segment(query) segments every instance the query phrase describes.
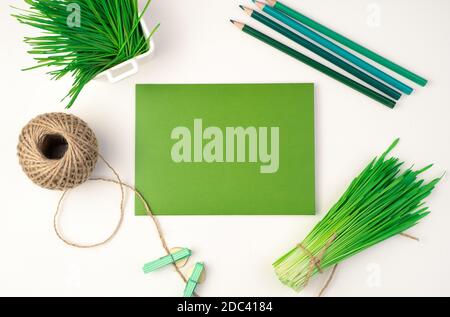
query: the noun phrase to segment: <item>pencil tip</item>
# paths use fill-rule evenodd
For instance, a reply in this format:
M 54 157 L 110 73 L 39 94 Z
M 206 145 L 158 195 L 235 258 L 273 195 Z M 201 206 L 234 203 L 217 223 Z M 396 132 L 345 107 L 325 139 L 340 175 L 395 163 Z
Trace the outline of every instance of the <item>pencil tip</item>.
M 266 4 L 262 2 L 258 1 L 253 2 L 261 9 L 263 9 L 264 8 Z
M 245 25 L 243 23 L 230 19 L 230 22 L 237 27 L 242 30 L 243 29 Z
M 240 8 L 246 13 L 251 16 L 253 14 L 253 10 L 252 9 L 242 5 L 240 5 Z

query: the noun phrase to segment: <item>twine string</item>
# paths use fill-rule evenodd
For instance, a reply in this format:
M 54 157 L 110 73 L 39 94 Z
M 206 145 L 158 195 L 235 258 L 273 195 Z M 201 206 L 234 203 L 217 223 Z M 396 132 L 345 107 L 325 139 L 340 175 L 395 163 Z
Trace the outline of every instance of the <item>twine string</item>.
M 419 238 L 409 234 L 405 233 L 400 233 L 400 235 L 406 238 L 408 238 L 414 240 L 418 242 L 420 242 L 420 239 Z
M 336 234 L 333 234 L 331 237 L 324 246 L 319 253 L 318 256 L 314 256 L 312 252 L 310 251 L 301 243 L 298 244 L 297 247 L 307 254 L 310 259 L 309 266 L 306 278 L 305 287 L 309 284 L 311 278 L 315 268 L 321 273 L 323 273 L 323 271 L 321 267 L 321 261 L 329 248 L 336 238 Z
M 38 116 L 31 120 L 22 130 L 17 148 L 19 162 L 25 174 L 36 184 L 47 189 L 62 191 L 54 216 L 53 224 L 57 237 L 66 244 L 72 247 L 84 249 L 93 248 L 104 245 L 112 240 L 118 233 L 124 221 L 125 207 L 125 188 L 132 190 L 143 204 L 147 214 L 151 219 L 156 229 L 163 248 L 167 254 L 173 257 L 168 246 L 161 227 L 156 218 L 153 214 L 149 205 L 141 193 L 133 187 L 122 182 L 120 176 L 104 157 L 99 154 L 97 138 L 86 122 L 71 114 L 65 113 L 47 113 Z M 89 244 L 83 244 L 71 241 L 62 234 L 59 225 L 59 218 L 61 214 L 63 202 L 69 191 L 85 183 L 87 181 L 99 181 L 113 183 L 119 185 L 121 193 L 120 206 L 120 217 L 112 233 L 105 239 L 97 243 Z M 98 160 L 102 161 L 114 175 L 114 179 L 100 178 L 92 178 L 91 175 Z M 174 262 L 174 268 L 185 284 L 187 279 Z
M 313 253 L 300 243 L 296 246 L 300 249 L 307 254 L 310 259 L 310 262 L 307 275 L 306 280 L 304 287 L 306 287 L 309 283 L 315 268 L 320 272 L 318 273 L 323 273 L 323 270 L 320 264 L 327 251 L 331 245 L 336 239 L 336 234 L 332 234 L 334 235 L 329 239 L 325 245 L 321 250 L 318 256 L 314 256 Z M 322 287 L 317 297 L 321 297 L 329 286 L 335 275 L 338 264 L 333 266 L 331 273 Z M 400 233 L 400 235 L 406 238 L 414 240 L 420 242 L 419 238 L 409 234 L 405 233 Z
M 67 194 L 70 190 L 65 190 L 62 194 L 58 202 L 53 221 L 54 229 L 56 234 L 61 241 L 70 246 L 83 249 L 93 248 L 104 245 L 113 239 L 117 234 L 121 227 L 123 223 L 124 217 L 124 206 L 125 200 L 124 185 L 120 178 L 118 174 L 106 160 L 99 154 L 99 157 L 105 164 L 113 173 L 117 180 L 115 183 L 119 184 L 121 193 L 120 208 L 120 218 L 113 231 L 108 237 L 100 242 L 91 244 L 82 244 L 71 241 L 64 237 L 59 228 L 59 224 L 58 220 L 61 212 L 62 203 Z M 101 179 L 99 178 L 93 179 L 91 177 L 90 181 L 106 181 L 106 179 Z
M 125 187 L 133 191 L 143 204 L 147 214 L 151 219 L 156 229 L 163 248 L 167 254 L 173 257 L 168 246 L 161 227 L 144 197 L 133 187 L 122 182 L 120 176 L 108 162 L 99 154 L 97 140 L 93 132 L 84 121 L 75 116 L 64 113 L 47 113 L 39 116 L 29 122 L 23 129 L 19 138 L 18 151 L 19 161 L 23 170 L 33 182 L 44 188 L 63 191 L 58 203 L 54 216 L 54 229 L 59 239 L 70 246 L 78 248 L 92 248 L 104 245 L 113 239 L 117 234 L 123 223 L 125 210 Z M 118 184 L 121 190 L 120 211 L 120 218 L 112 233 L 103 241 L 92 244 L 82 244 L 71 241 L 64 237 L 59 228 L 58 220 L 60 215 L 63 201 L 69 191 L 87 181 L 87 180 L 108 182 Z M 309 256 L 310 260 L 305 286 L 307 286 L 316 268 L 322 274 L 321 262 L 327 251 L 336 238 L 335 233 L 327 242 L 316 257 L 306 248 L 301 243 L 297 246 Z M 114 175 L 115 179 L 99 178 L 90 177 L 99 157 Z M 57 148 L 66 147 L 61 157 L 54 158 L 52 153 L 46 153 L 46 150 L 56 138 Z M 331 282 L 336 270 L 336 265 L 319 295 L 320 297 Z M 172 263 L 176 271 L 185 283 L 188 281 L 176 264 Z M 405 237 L 417 241 L 420 239 L 405 233 L 400 234 Z
M 324 293 L 330 284 L 332 280 L 334 277 L 336 270 L 338 266 L 338 264 L 335 264 L 333 268 L 331 273 L 326 282 L 320 291 L 318 295 L 318 297 L 322 297 L 323 293 Z
M 113 183 L 119 185 L 121 190 L 120 217 L 118 222 L 114 230 L 107 238 L 100 242 L 86 245 L 73 242 L 64 237 L 59 228 L 58 219 L 61 214 L 61 206 L 64 199 L 69 190 L 64 191 L 59 200 L 56 211 L 54 215 L 54 229 L 59 239 L 67 245 L 77 248 L 86 249 L 98 247 L 106 244 L 115 237 L 123 224 L 125 208 L 125 198 L 124 187 L 128 188 L 136 194 L 138 198 L 143 204 L 147 214 L 152 221 L 156 229 L 158 236 L 163 248 L 168 255 L 172 256 L 161 227 L 157 219 L 152 212 L 148 203 L 141 193 L 135 188 L 127 184 L 122 182 L 120 176 L 110 164 L 99 153 L 99 157 L 112 172 L 117 180 L 98 177 L 90 178 L 89 181 L 99 181 Z M 175 263 L 171 263 L 185 284 L 188 280 Z

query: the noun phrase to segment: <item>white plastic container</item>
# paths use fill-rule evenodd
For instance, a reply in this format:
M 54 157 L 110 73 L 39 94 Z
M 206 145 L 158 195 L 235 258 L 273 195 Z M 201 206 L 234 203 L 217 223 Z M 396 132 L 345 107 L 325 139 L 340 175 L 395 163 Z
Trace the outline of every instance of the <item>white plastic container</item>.
M 131 59 L 126 61 L 111 68 L 101 73 L 94 78 L 99 79 L 105 78 L 111 83 L 116 83 L 129 77 L 136 74 L 139 70 L 139 61 L 145 59 L 149 58 L 153 53 L 155 48 L 153 39 L 150 39 L 150 47 L 148 51 Z M 140 21 L 140 25 L 144 34 L 146 38 L 151 34 L 143 18 Z

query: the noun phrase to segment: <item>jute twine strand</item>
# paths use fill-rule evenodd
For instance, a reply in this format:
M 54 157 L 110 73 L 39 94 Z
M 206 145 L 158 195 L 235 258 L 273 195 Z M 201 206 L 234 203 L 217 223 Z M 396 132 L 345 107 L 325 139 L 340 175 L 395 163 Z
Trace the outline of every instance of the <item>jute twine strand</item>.
M 121 227 L 123 223 L 124 218 L 125 196 L 124 188 L 125 184 L 121 180 L 119 175 L 105 159 L 99 154 L 99 157 L 105 164 L 113 173 L 117 180 L 115 183 L 119 184 L 121 193 L 120 208 L 120 217 L 118 222 L 115 228 L 111 234 L 107 238 L 100 242 L 91 244 L 82 244 L 71 241 L 64 237 L 59 228 L 59 224 L 58 219 L 60 215 L 62 203 L 65 197 L 70 190 L 65 190 L 62 194 L 58 202 L 56 210 L 54 216 L 53 224 L 55 232 L 59 239 L 68 245 L 74 247 L 84 249 L 93 248 L 104 245 L 113 239 L 117 234 Z M 92 178 L 88 180 L 95 181 L 112 181 L 106 179 L 98 178 L 92 179 Z
M 420 239 L 419 238 L 406 233 L 401 233 L 400 235 L 407 238 L 414 240 L 418 242 L 420 242 Z
M 125 187 L 133 191 L 144 205 L 147 214 L 151 219 L 156 229 L 163 248 L 167 254 L 172 255 L 168 246 L 161 227 L 149 205 L 140 192 L 133 187 L 122 182 L 120 176 L 109 163 L 99 154 L 97 140 L 93 132 L 84 121 L 73 115 L 62 113 L 48 113 L 39 116 L 29 122 L 23 129 L 19 139 L 18 150 L 19 162 L 27 176 L 36 184 L 44 188 L 63 191 L 56 208 L 53 224 L 56 234 L 61 241 L 70 246 L 83 249 L 93 248 L 104 245 L 112 240 L 117 234 L 123 223 L 125 210 Z M 100 242 L 91 244 L 82 244 L 71 241 L 64 237 L 59 228 L 58 220 L 61 213 L 62 202 L 70 190 L 84 183 L 89 180 L 119 184 L 121 193 L 120 208 L 120 218 L 113 232 L 105 239 Z M 116 179 L 98 178 L 89 178 L 97 162 L 99 157 L 114 175 Z M 174 268 L 185 284 L 187 279 L 174 262 Z M 49 153 L 47 148 L 56 147 L 59 153 Z
M 302 245 L 301 243 L 297 244 L 297 247 L 307 254 L 310 259 L 310 263 L 307 274 L 306 281 L 304 287 L 308 285 L 313 273 L 316 267 L 320 274 L 324 272 L 320 264 L 326 252 L 332 244 L 336 239 L 336 234 L 333 234 L 332 236 L 321 250 L 318 256 L 314 256 L 312 252 Z M 334 265 L 330 275 L 321 289 L 317 297 L 321 297 L 329 286 L 335 275 L 338 264 Z M 419 238 L 406 233 L 400 233 L 401 236 L 417 241 L 420 241 Z
M 135 188 L 121 181 L 119 175 L 103 157 L 99 155 L 100 158 L 116 176 L 117 180 L 102 178 L 90 178 L 89 181 L 99 181 L 112 183 L 120 185 L 121 190 L 120 219 L 114 231 L 108 238 L 101 242 L 89 245 L 83 245 L 69 241 L 60 232 L 58 224 L 58 218 L 61 213 L 61 205 L 65 195 L 66 195 L 67 191 L 63 193 L 58 203 L 54 218 L 54 229 L 59 239 L 71 246 L 78 248 L 94 248 L 105 244 L 112 240 L 117 234 L 123 222 L 124 216 L 124 193 L 123 186 L 133 191 L 144 206 L 146 213 L 151 219 L 154 225 L 163 248 L 166 252 L 169 255 L 173 258 L 158 220 L 157 219 L 152 212 L 148 203 L 140 192 Z M 172 265 L 185 284 L 188 281 L 174 261 Z
M 322 297 L 323 294 L 326 290 L 330 284 L 332 280 L 334 277 L 336 270 L 338 266 L 338 264 L 335 264 L 333 268 L 331 273 L 326 282 L 320 291 L 317 297 Z
M 313 273 L 315 268 L 321 273 L 323 273 L 320 263 L 329 248 L 336 238 L 336 234 L 333 234 L 321 250 L 318 255 L 319 256 L 314 256 L 309 250 L 300 243 L 296 246 L 300 249 L 307 254 L 310 259 L 310 261 L 305 284 L 304 288 L 308 285 Z M 331 280 L 329 279 L 326 284 L 324 288 L 322 289 L 320 293 L 322 294 L 328 286 Z

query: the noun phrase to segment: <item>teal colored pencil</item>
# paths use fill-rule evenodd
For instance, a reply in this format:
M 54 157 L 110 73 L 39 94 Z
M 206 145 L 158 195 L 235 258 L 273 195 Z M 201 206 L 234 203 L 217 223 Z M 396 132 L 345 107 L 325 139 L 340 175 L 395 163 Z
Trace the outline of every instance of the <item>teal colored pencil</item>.
M 356 90 L 390 108 L 395 108 L 396 102 L 365 86 L 351 79 L 316 61 L 268 36 L 245 24 L 232 20 L 230 20 L 234 25 L 244 32 L 283 52 L 296 59 L 325 74 L 338 81 Z
M 340 56 L 369 73 L 404 93 L 409 95 L 413 92 L 412 88 L 403 83 L 381 70 L 368 63 L 362 59 L 339 46 L 312 30 L 276 9 L 261 2 L 256 1 L 257 6 L 264 12 L 276 19 L 292 28 L 298 32 L 311 39 L 315 42 L 328 49 L 334 53 Z
M 380 64 L 402 76 L 422 86 L 426 85 L 428 81 L 424 78 L 387 59 L 384 57 L 368 49 L 344 36 L 317 22 L 295 10 L 275 0 L 266 0 L 270 6 L 282 12 L 288 16 L 319 32 L 343 45 Z
M 304 47 L 349 73 L 394 99 L 399 100 L 402 94 L 388 86 L 355 67 L 318 46 L 304 38 L 291 31 L 279 24 L 254 10 L 243 6 L 240 6 L 243 10 L 253 18 L 258 21 L 283 35 Z

